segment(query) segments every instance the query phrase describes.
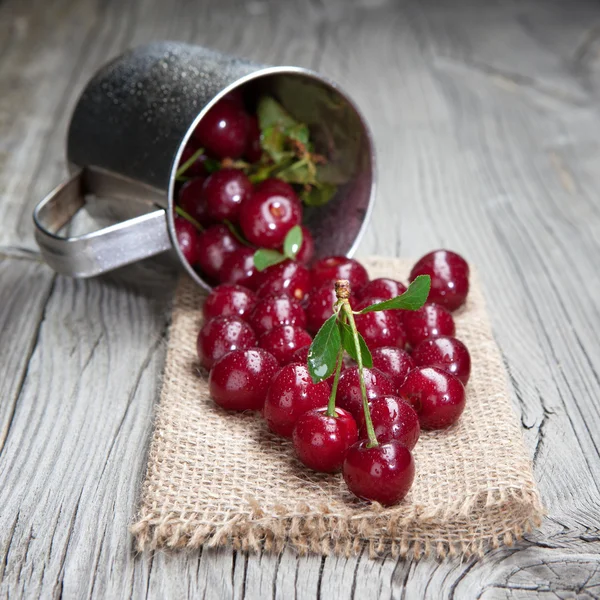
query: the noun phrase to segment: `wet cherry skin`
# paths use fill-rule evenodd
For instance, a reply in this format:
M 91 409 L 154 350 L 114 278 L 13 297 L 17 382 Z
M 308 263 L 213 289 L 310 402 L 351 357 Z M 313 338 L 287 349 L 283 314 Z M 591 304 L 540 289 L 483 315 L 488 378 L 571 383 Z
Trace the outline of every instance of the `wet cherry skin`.
M 404 348 L 407 341 L 407 337 L 403 327 L 395 311 L 389 310 L 382 311 L 374 311 L 361 314 L 355 316 L 356 327 L 365 340 L 366 343 L 370 350 L 385 346 L 395 346 L 399 348 Z M 384 300 L 367 298 L 366 301 L 360 302 L 356 305 L 355 310 L 361 310 L 373 303 L 377 303 Z
M 327 319 L 333 315 L 333 306 L 337 299 L 333 283 L 329 282 L 319 288 L 309 293 L 306 308 L 307 324 L 307 328 L 313 335 L 317 332 Z
M 342 371 L 338 384 L 336 399 L 336 405 L 351 413 L 357 421 L 360 419 L 360 415 L 363 411 L 362 397 L 359 380 L 358 371 L 358 366 L 353 366 Z M 395 390 L 392 381 L 383 373 L 377 369 L 373 368 L 364 368 L 364 377 L 368 400 L 385 395 L 395 395 Z
M 259 300 L 248 320 L 258 337 L 274 328 L 283 325 L 291 325 L 302 328 L 306 327 L 306 316 L 304 310 L 298 302 L 285 295 L 277 297 L 269 297 Z
M 435 367 L 416 367 L 408 375 L 403 385 L 399 391 L 400 395 L 409 402 L 418 414 L 421 427 L 429 430 L 446 428 L 458 421 L 465 407 L 465 388 L 458 378 Z
M 315 250 L 315 244 L 314 239 L 312 235 L 306 226 L 301 226 L 302 232 L 302 243 L 298 252 L 296 256 L 296 260 L 302 264 L 309 265 L 312 261 L 314 256 Z
M 248 161 L 252 163 L 257 162 L 261 159 L 262 151 L 260 140 L 260 130 L 257 117 L 253 115 L 249 117 L 248 124 L 248 133 L 247 144 L 245 152 L 245 156 Z
M 373 366 L 387 375 L 392 380 L 397 390 L 402 385 L 411 369 L 416 365 L 411 355 L 405 350 L 397 347 L 385 346 L 377 348 L 372 351 Z
M 237 252 L 242 250 L 240 244 L 231 233 L 226 226 L 220 224 L 214 225 L 206 229 L 199 234 L 199 250 L 197 262 L 203 273 L 214 278 L 219 278 L 227 258 Z
M 306 365 L 292 363 L 283 367 L 274 378 L 269 388 L 263 410 L 263 415 L 266 420 L 270 430 L 285 437 L 291 437 L 297 420 L 305 413 L 311 409 L 325 407 L 329 401 L 330 389 L 328 382 L 313 383 Z
M 261 410 L 271 381 L 279 369 L 278 361 L 268 352 L 260 348 L 253 348 L 245 350 L 235 350 L 223 356 L 212 368 L 209 375 L 209 390 L 214 401 L 222 407 L 229 410 Z
M 220 316 L 237 316 L 247 321 L 257 302 L 257 296 L 249 289 L 239 285 L 222 284 L 213 288 L 203 305 L 203 315 L 206 320 Z
M 466 386 L 468 382 L 471 370 L 471 362 L 470 355 L 466 346 L 459 340 L 453 337 L 447 336 L 426 339 L 422 342 L 413 350 L 412 357 L 417 366 L 426 367 L 436 367 L 455 376 Z
M 219 278 L 221 282 L 226 283 L 242 285 L 252 290 L 256 290 L 258 272 L 254 264 L 254 257 L 255 249 L 243 246 L 245 247 L 239 247 L 233 252 L 227 255 L 223 262 L 221 271 L 219 273 Z
M 454 320 L 449 311 L 440 305 L 432 304 L 426 304 L 419 309 L 414 311 L 403 311 L 403 318 L 404 328 L 408 338 L 409 343 L 413 348 L 426 339 L 436 337 L 442 335 L 453 336 L 455 332 L 455 327 Z
M 274 328 L 266 332 L 259 338 L 258 345 L 271 353 L 278 361 L 282 365 L 288 364 L 292 356 L 298 349 L 311 344 L 312 339 L 308 332 L 302 328 L 289 325 L 282 325 Z
M 359 290 L 367 284 L 369 280 L 367 271 L 359 262 L 353 259 L 342 256 L 330 256 L 319 260 L 314 263 L 311 269 L 311 275 L 314 288 L 318 288 L 328 283 L 333 283 L 337 280 L 342 279 L 346 279 L 350 281 L 351 290 Z
M 202 189 L 205 179 L 204 177 L 197 177 L 184 183 L 179 192 L 178 199 L 178 203 L 181 208 L 203 226 L 207 227 L 213 224 L 213 220 L 208 216 L 206 204 L 203 202 L 201 197 Z
M 356 443 L 349 448 L 343 466 L 343 477 L 351 492 L 361 499 L 376 501 L 385 506 L 391 506 L 398 503 L 405 497 L 413 483 L 415 472 L 414 462 L 410 451 L 404 445 L 394 440 L 369 449 L 367 441 L 363 440 Z
M 358 440 L 358 432 L 356 423 L 351 414 L 340 408 L 335 408 L 337 417 L 327 416 L 327 407 L 312 409 L 300 416 L 295 425 L 292 438 L 296 454 L 302 463 L 313 470 L 328 473 L 336 472 L 341 470 L 348 448 Z
M 310 290 L 311 285 L 310 272 L 305 266 L 297 262 L 288 260 L 281 263 L 269 267 L 257 275 L 257 293 L 259 297 L 285 294 L 293 298 L 298 301 L 302 301 Z
M 197 352 L 201 365 L 207 369 L 211 369 L 216 362 L 226 354 L 234 350 L 244 350 L 256 346 L 256 337 L 252 327 L 235 315 L 225 317 L 217 317 L 206 322 L 200 330 L 197 340 Z
M 181 251 L 188 263 L 193 266 L 198 263 L 201 253 L 200 235 L 195 226 L 185 219 L 176 216 L 174 221 L 175 225 L 175 230 L 178 244 Z
M 407 289 L 405 285 L 400 282 L 393 279 L 385 278 L 378 278 L 371 281 L 357 292 L 358 301 L 369 298 L 379 298 L 382 300 L 386 300 L 391 299 L 404 293 Z
M 226 168 L 213 173 L 206 178 L 201 191 L 201 201 L 205 204 L 207 213 L 210 219 L 217 221 L 229 220 L 236 223 L 241 204 L 253 194 L 253 187 L 248 178 L 243 172 L 237 169 Z

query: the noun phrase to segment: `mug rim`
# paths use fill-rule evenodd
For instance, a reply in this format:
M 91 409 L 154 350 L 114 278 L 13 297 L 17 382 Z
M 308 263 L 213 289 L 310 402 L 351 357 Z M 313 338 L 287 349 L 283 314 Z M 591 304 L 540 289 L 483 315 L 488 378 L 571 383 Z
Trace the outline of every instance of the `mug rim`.
M 364 116 L 356 104 L 351 98 L 338 84 L 326 77 L 308 68 L 293 66 L 271 66 L 261 68 L 241 77 L 225 87 L 212 98 L 210 102 L 205 104 L 188 128 L 180 143 L 172 164 L 169 179 L 167 205 L 167 228 L 174 249 L 179 261 L 191 277 L 204 289 L 210 292 L 214 288 L 202 278 L 186 260 L 179 246 L 175 230 L 174 208 L 175 202 L 176 173 L 184 150 L 192 136 L 198 124 L 215 104 L 232 91 L 251 81 L 267 76 L 282 74 L 297 75 L 314 80 L 331 88 L 342 97 L 355 112 L 363 130 L 368 148 L 371 170 L 371 181 L 367 206 L 362 222 L 350 248 L 345 255 L 349 257 L 353 256 L 362 238 L 370 220 L 376 192 L 377 167 L 375 147 L 372 133 Z

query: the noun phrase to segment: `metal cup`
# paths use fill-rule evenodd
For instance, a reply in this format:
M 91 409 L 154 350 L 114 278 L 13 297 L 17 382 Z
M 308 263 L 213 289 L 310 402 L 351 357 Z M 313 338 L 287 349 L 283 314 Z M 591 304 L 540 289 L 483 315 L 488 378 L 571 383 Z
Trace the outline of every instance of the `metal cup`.
M 210 290 L 209 285 L 185 260 L 177 244 L 174 223 L 174 195 L 177 165 L 190 136 L 207 111 L 224 95 L 238 87 L 250 94 L 268 93 L 274 97 L 295 117 L 308 125 L 318 150 L 327 155 L 330 174 L 339 179 L 339 188 L 333 199 L 323 207 L 305 207 L 305 222 L 315 238 L 316 256 L 353 253 L 367 223 L 373 199 L 375 162 L 373 144 L 367 124 L 352 101 L 332 82 L 309 70 L 295 67 L 270 67 L 231 57 L 200 47 L 177 42 L 157 42 L 130 50 L 101 68 L 88 84 L 77 103 L 68 131 L 67 156 L 71 176 L 38 204 L 33 214 L 36 240 L 47 263 L 58 272 L 75 277 L 91 277 L 169 251 L 174 251 L 179 261 L 199 285 Z M 84 205 L 97 216 L 110 216 L 117 223 L 80 236 L 70 237 L 59 234 Z

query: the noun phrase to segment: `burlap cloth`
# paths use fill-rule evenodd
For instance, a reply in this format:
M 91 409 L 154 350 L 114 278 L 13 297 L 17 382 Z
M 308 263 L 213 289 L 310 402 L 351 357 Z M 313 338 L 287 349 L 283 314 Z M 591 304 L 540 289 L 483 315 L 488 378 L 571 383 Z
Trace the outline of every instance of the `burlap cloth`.
M 349 554 L 358 552 L 365 543 L 372 556 L 389 552 L 395 556 L 481 554 L 486 547 L 511 543 L 540 522 L 542 510 L 528 452 L 524 446 L 518 421 L 513 413 L 499 349 L 493 339 L 480 285 L 474 276 L 467 305 L 456 313 L 457 336 L 466 343 L 472 355 L 472 374 L 468 386 L 467 407 L 459 423 L 446 431 L 423 432 L 414 452 L 417 475 L 409 495 L 397 507 L 387 508 L 357 500 L 347 489 L 340 475 L 317 474 L 304 467 L 295 459 L 290 441 L 271 434 L 257 413 L 235 414 L 222 411 L 209 398 L 206 378 L 200 374 L 196 354 L 196 338 L 201 322 L 201 292 L 190 279 L 182 279 L 176 295 L 162 389 L 137 521 L 132 528 L 139 549 L 232 545 L 242 549 L 279 551 L 287 544 L 302 552 Z M 409 263 L 399 259 L 377 258 L 366 261 L 371 277 L 387 276 L 406 280 Z

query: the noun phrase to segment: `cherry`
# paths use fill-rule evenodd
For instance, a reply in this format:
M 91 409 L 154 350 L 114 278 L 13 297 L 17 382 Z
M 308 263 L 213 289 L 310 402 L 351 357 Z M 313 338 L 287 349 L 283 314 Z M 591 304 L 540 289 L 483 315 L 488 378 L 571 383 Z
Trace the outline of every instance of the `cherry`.
M 296 260 L 301 263 L 306 264 L 310 264 L 314 256 L 315 250 L 315 246 L 314 239 L 312 235 L 306 226 L 301 226 L 302 232 L 302 243 L 299 250 L 296 255 Z
M 297 420 L 309 410 L 327 406 L 330 394 L 330 388 L 328 382 L 313 383 L 306 365 L 294 363 L 284 366 L 274 378 L 269 388 L 264 405 L 263 414 L 271 431 L 286 437 L 291 437 Z
M 240 246 L 233 252 L 228 255 L 224 261 L 219 275 L 221 282 L 242 285 L 252 290 L 256 289 L 258 272 L 254 265 L 254 249 Z
M 245 152 L 245 156 L 249 162 L 254 163 L 259 161 L 262 156 L 262 150 L 260 138 L 261 133 L 258 120 L 256 116 L 250 116 L 248 122 L 248 135 L 247 144 Z
M 235 105 L 243 109 L 245 106 L 243 95 L 240 89 L 236 88 L 227 93 L 222 99 L 222 100 L 230 102 Z
M 415 470 L 414 462 L 410 451 L 403 445 L 395 440 L 369 448 L 367 440 L 363 440 L 356 443 L 349 448 L 343 466 L 343 473 L 344 479 L 350 490 L 358 497 L 367 500 L 376 501 L 385 506 L 390 506 L 398 503 L 406 496 L 414 480 Z
M 282 246 L 286 235 L 291 228 L 301 222 L 302 216 L 302 207 L 299 201 L 293 200 L 277 191 L 273 191 L 268 187 L 256 189 L 253 195 L 242 203 L 239 214 L 240 224 L 245 237 L 252 243 L 260 247 L 269 248 L 278 248 Z
M 300 304 L 288 296 L 281 296 L 277 297 L 269 297 L 259 301 L 253 311 L 248 320 L 257 335 L 260 336 L 274 328 L 283 325 L 292 325 L 297 327 L 304 328 L 306 324 L 306 316 Z
M 312 340 L 311 336 L 302 328 L 289 325 L 283 325 L 274 328 L 263 334 L 259 339 L 259 346 L 269 351 L 278 360 L 280 364 L 284 365 L 290 362 L 292 356 L 297 349 L 311 344 Z
M 184 176 L 187 177 L 196 177 L 206 175 L 204 164 L 207 158 L 206 154 L 200 154 L 196 159 L 185 171 Z M 194 146 L 188 144 L 183 150 L 179 164 L 179 168 L 185 163 L 192 158 L 192 156 L 199 150 Z
M 200 330 L 197 340 L 197 351 L 201 365 L 207 369 L 211 369 L 216 362 L 224 355 L 234 350 L 243 350 L 256 346 L 256 337 L 251 327 L 238 317 L 232 316 L 217 317 L 206 322 Z
M 416 367 L 408 375 L 403 385 L 399 391 L 401 396 L 411 404 L 418 414 L 422 429 L 443 429 L 455 423 L 463 412 L 465 405 L 465 388 L 458 378 L 440 369 L 433 367 Z
M 332 283 L 327 283 L 309 294 L 306 308 L 307 324 L 307 328 L 311 333 L 315 334 L 327 319 L 333 315 L 333 306 L 337 299 L 334 287 Z
M 230 100 L 222 99 L 214 105 L 200 121 L 193 134 L 200 147 L 204 148 L 211 154 L 221 159 L 226 158 L 240 158 L 246 149 L 248 133 L 248 117 L 243 108 Z
M 253 187 L 246 175 L 241 170 L 225 168 L 215 172 L 208 176 L 202 188 L 202 200 L 206 205 L 206 212 L 211 219 L 218 221 L 229 220 L 236 222 L 241 204 L 253 194 Z
M 334 282 L 340 279 L 346 279 L 350 281 L 351 289 L 358 290 L 366 285 L 369 280 L 367 271 L 358 261 L 342 256 L 331 256 L 319 260 L 312 266 L 311 273 L 314 288 L 320 287 L 325 284 Z
M 398 390 L 403 383 L 409 372 L 415 366 L 415 362 L 409 353 L 405 350 L 395 347 L 384 347 L 377 348 L 372 351 L 373 367 L 378 369 L 388 376 L 392 381 Z
M 220 316 L 237 316 L 247 320 L 257 301 L 255 294 L 249 289 L 239 285 L 222 284 L 215 287 L 205 301 L 203 307 L 203 313 L 205 320 Z
M 259 183 L 255 186 L 255 191 L 261 194 L 283 196 L 291 201 L 301 203 L 293 187 L 288 183 L 276 178 L 269 178 Z
M 217 278 L 220 277 L 222 270 L 228 257 L 242 250 L 241 246 L 225 225 L 213 225 L 200 233 L 198 242 L 199 248 L 198 258 L 197 262 L 203 272 L 208 276 Z
M 427 304 L 415 311 L 404 311 L 403 320 L 404 326 L 410 345 L 414 347 L 427 338 L 443 335 L 453 336 L 455 332 L 455 326 L 453 318 L 449 311 L 440 305 L 432 304 Z
M 416 412 L 409 403 L 395 396 L 387 395 L 378 397 L 369 401 L 370 413 L 377 440 L 381 443 L 393 440 L 398 441 L 411 450 L 415 447 L 420 435 L 419 419 Z M 366 439 L 367 435 L 363 411 L 358 421 L 361 439 Z
M 359 380 L 358 367 L 354 366 L 343 370 L 339 378 L 336 399 L 336 405 L 348 411 L 358 420 L 363 410 L 362 397 Z M 393 383 L 386 375 L 376 368 L 364 368 L 363 373 L 368 400 L 385 395 L 393 395 L 396 393 Z
M 180 217 L 176 216 L 175 219 L 175 229 L 178 245 L 186 261 L 192 266 L 198 263 L 201 252 L 201 243 L 199 233 L 195 226 L 188 221 Z
M 382 301 L 385 300 L 391 299 L 404 293 L 407 289 L 405 285 L 395 280 L 387 278 L 378 278 L 371 281 L 357 292 L 357 298 L 360 300 L 364 300 L 370 298 L 380 298 Z
M 414 350 L 412 356 L 417 366 L 436 367 L 455 376 L 466 386 L 469 379 L 471 367 L 471 362 L 470 355 L 466 346 L 459 340 L 453 337 L 447 336 L 442 336 L 431 339 L 423 340 Z
M 407 336 L 396 313 L 390 310 L 384 311 L 376 311 L 359 314 L 355 316 L 356 327 L 370 349 L 386 346 L 396 346 L 400 348 L 404 348 L 407 341 Z M 367 298 L 366 301 L 361 302 L 356 305 L 356 310 L 360 310 L 371 304 L 384 300 Z
M 201 193 L 205 178 L 203 177 L 198 177 L 184 183 L 179 192 L 178 199 L 179 206 L 192 217 L 205 227 L 213 223 L 212 219 L 208 216 L 206 203 L 201 200 Z
M 269 267 L 257 275 L 257 284 L 259 297 L 285 294 L 301 302 L 310 290 L 311 283 L 309 270 L 301 264 L 289 260 Z
M 350 413 L 339 408 L 335 409 L 337 417 L 327 416 L 327 407 L 310 410 L 302 415 L 297 419 L 293 432 L 293 443 L 297 456 L 302 463 L 313 470 L 330 473 L 341 470 L 348 448 L 358 440 L 358 434 L 356 422 Z
M 257 348 L 242 350 L 235 350 L 223 356 L 212 368 L 209 375 L 209 387 L 210 393 L 215 402 L 227 410 L 258 410 L 262 408 L 269 386 L 279 367 L 276 359 L 265 350 Z
M 415 265 L 410 274 L 410 281 L 414 280 L 418 275 L 429 275 L 431 279 L 431 288 L 428 299 L 429 301 L 443 306 L 450 310 L 455 310 L 465 302 L 469 288 L 469 265 L 459 254 L 446 250 L 437 250 L 422 257 Z

